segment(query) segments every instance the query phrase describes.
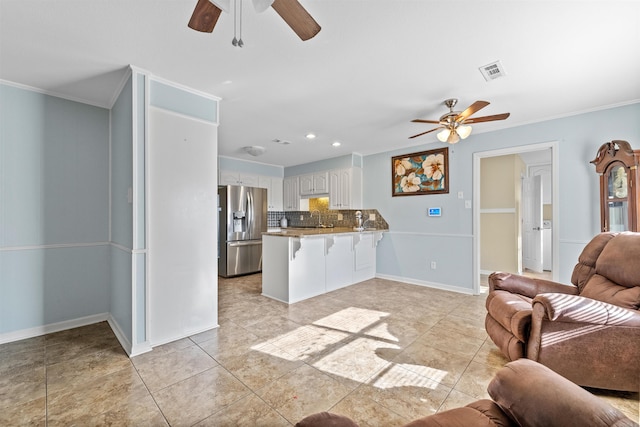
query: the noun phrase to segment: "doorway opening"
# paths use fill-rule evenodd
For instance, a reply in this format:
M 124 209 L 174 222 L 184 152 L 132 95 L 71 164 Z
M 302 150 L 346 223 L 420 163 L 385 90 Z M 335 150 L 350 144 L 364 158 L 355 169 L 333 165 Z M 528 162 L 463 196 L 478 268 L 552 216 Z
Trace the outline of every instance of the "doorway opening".
M 557 142 L 549 142 L 474 153 L 473 162 L 474 187 L 473 192 L 474 294 L 486 292 L 486 277 L 493 271 L 497 270 L 557 280 L 558 276 L 558 249 L 559 245 L 558 220 L 559 211 Z

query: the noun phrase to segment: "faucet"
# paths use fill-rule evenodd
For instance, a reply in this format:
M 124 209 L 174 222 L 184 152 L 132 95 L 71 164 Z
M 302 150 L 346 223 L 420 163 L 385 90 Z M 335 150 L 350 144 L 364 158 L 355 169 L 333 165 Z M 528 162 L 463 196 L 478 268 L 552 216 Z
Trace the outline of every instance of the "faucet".
M 311 213 L 310 217 L 312 218 L 313 216 L 313 212 L 317 212 L 318 220 L 318 226 L 316 226 L 320 228 L 323 227 L 321 220 L 321 218 L 320 211 L 316 209 L 314 210 L 312 210 Z

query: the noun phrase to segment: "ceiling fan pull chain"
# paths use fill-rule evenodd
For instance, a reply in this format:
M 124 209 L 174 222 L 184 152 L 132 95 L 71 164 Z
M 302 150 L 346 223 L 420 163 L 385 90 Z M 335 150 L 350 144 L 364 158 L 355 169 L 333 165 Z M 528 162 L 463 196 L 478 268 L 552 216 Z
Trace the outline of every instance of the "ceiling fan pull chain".
M 242 38 L 242 11 L 243 7 L 242 2 L 244 0 L 237 0 L 240 2 L 239 21 L 239 35 L 238 46 L 242 48 L 244 45 Z
M 237 46 L 238 45 L 238 41 L 236 37 L 237 32 L 236 34 L 237 9 L 236 0 L 234 0 L 233 5 L 234 29 L 234 36 L 232 40 L 232 44 L 233 46 Z

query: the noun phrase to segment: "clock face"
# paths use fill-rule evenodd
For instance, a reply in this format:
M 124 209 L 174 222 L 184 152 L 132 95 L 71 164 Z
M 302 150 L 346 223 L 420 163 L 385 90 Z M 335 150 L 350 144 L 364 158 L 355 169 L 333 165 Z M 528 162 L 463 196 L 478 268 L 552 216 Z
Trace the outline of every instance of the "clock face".
M 627 197 L 628 187 L 627 171 L 625 167 L 621 165 L 616 165 L 610 169 L 608 177 L 608 187 L 609 192 L 608 197 L 610 199 L 614 198 L 619 199 Z

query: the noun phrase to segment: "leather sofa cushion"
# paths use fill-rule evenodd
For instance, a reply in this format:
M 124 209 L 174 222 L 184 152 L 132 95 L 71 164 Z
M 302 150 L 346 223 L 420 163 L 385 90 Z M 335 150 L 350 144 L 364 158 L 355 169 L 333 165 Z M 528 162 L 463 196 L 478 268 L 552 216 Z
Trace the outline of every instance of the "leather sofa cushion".
M 296 423 L 294 427 L 360 427 L 356 423 L 346 416 L 327 412 L 320 412 L 308 416 Z
M 523 342 L 527 341 L 531 321 L 532 305 L 532 299 L 525 296 L 512 293 L 505 291 L 498 290 L 489 294 L 486 304 L 487 310 L 491 317 L 499 323 L 505 329 L 510 332 L 519 340 Z
M 640 287 L 640 233 L 620 233 L 607 244 L 602 251 L 596 262 L 596 273 L 607 278 L 616 284 L 627 287 Z
M 522 427 L 554 427 L 577 426 L 602 427 L 629 427 L 637 425 L 626 417 L 622 412 L 568 380 L 560 376 L 545 366 L 527 359 L 520 359 L 506 365 L 496 375 L 489 385 L 487 391 L 492 398 L 503 410 L 508 415 Z
M 490 400 L 484 399 L 472 403 L 467 406 L 437 413 L 433 415 L 415 420 L 402 427 L 503 427 L 517 427 L 501 410 L 500 407 Z
M 595 236 L 585 247 L 579 257 L 577 265 L 574 268 L 571 279 L 571 282 L 578 287 L 579 292 L 582 292 L 584 287 L 595 271 L 596 262 L 599 256 L 605 247 L 613 237 L 617 236 L 618 233 L 602 233 Z
M 581 296 L 593 299 L 626 308 L 638 310 L 640 307 L 640 286 L 628 287 L 620 285 L 599 274 L 594 274 L 583 289 L 580 295 Z M 640 260 L 636 263 L 640 266 Z

